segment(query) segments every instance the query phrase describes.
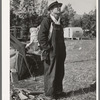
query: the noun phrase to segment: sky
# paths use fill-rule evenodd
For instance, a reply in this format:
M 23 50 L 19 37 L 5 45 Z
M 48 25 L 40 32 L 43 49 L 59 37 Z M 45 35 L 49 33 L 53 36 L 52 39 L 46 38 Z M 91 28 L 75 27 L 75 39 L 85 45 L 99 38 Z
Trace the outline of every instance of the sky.
M 71 4 L 73 9 L 75 10 L 77 14 L 81 14 L 88 13 L 92 10 L 94 10 L 96 7 L 96 0 L 57 0 L 62 3 L 63 3 L 62 10 L 64 6 L 70 3 Z M 49 0 L 49 2 L 56 1 L 54 0 Z

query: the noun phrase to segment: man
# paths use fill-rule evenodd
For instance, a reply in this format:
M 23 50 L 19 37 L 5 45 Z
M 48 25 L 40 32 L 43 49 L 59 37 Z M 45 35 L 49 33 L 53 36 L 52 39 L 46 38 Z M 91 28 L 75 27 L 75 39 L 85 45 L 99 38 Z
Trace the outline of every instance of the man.
M 48 8 L 48 9 L 50 13 L 50 15 L 49 15 L 42 21 L 38 35 L 38 40 L 41 47 L 44 52 L 43 54 L 44 60 L 43 59 L 44 63 L 44 86 L 45 96 L 53 98 L 61 94 L 63 91 L 62 81 L 64 76 L 64 62 L 66 55 L 65 45 L 64 41 L 63 30 L 62 26 L 60 22 L 60 18 L 61 10 L 62 3 L 58 3 L 57 1 L 52 3 L 51 3 Z M 52 28 L 53 26 L 52 33 L 50 39 L 48 37 L 50 33 L 49 32 L 51 25 L 52 22 Z

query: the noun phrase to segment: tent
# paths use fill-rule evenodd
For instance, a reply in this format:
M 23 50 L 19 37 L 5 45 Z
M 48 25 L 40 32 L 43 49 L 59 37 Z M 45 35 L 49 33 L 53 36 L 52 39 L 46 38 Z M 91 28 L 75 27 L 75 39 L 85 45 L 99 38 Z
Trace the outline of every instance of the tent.
M 27 56 L 26 57 L 25 46 L 23 44 L 12 35 L 10 35 L 10 72 L 16 72 L 18 76 L 18 80 L 20 80 L 24 79 L 30 75 L 32 75 L 32 73 L 35 67 L 36 67 L 36 64 L 35 59 L 34 61 L 31 57 Z M 28 62 L 29 61 L 31 62 Z

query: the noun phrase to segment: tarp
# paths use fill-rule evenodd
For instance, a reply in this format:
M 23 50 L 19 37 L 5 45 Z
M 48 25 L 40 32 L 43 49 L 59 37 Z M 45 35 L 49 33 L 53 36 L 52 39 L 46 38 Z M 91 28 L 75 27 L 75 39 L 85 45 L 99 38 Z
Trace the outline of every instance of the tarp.
M 30 66 L 28 64 L 26 57 L 25 48 L 23 44 L 13 36 L 11 34 L 10 37 L 10 71 L 14 71 L 18 73 L 18 79 L 20 80 L 25 78 L 30 74 L 31 74 L 30 70 Z

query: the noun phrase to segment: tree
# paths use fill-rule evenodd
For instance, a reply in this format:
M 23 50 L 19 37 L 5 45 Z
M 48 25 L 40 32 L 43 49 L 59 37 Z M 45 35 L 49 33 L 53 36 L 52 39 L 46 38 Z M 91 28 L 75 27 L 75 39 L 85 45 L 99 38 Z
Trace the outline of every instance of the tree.
M 17 12 L 19 8 L 20 0 L 10 0 L 10 24 L 11 26 L 15 25 L 19 25 L 21 20 L 18 15 L 18 14 L 15 13 Z
M 82 19 L 83 23 L 83 29 L 87 29 L 91 30 L 92 26 L 95 25 L 96 25 L 96 10 L 94 11 L 90 11 L 89 14 L 84 14 Z
M 39 15 L 42 16 L 46 16 L 48 11 L 47 12 L 48 2 L 47 0 L 42 0 L 40 4 Z
M 29 36 L 29 28 L 32 27 L 37 27 L 41 22 L 43 18 L 43 16 L 46 16 L 47 12 L 47 3 L 49 3 L 45 0 L 42 0 L 40 4 L 38 1 L 39 0 L 10 0 L 10 26 L 14 26 L 16 30 L 18 25 L 19 27 L 20 25 L 21 31 L 24 35 L 25 36 L 26 34 L 26 38 L 28 34 Z
M 80 19 L 74 19 L 72 22 L 72 27 L 82 27 L 83 23 L 82 18 L 78 18 Z
M 18 12 L 16 11 L 20 8 L 19 7 L 21 1 L 19 0 L 10 0 L 10 10 L 13 10 L 14 12 Z
M 69 4 L 65 6 L 62 12 L 61 18 L 63 23 L 64 28 L 65 27 L 68 27 L 72 22 L 74 18 L 75 13 L 76 13 L 72 7 L 71 8 L 71 4 Z
M 93 12 L 93 10 L 88 13 L 89 14 L 84 14 L 82 19 L 83 23 L 83 29 L 86 30 L 87 29 L 89 31 L 87 35 L 97 36 L 96 35 L 96 8 Z
M 15 16 L 13 17 L 19 16 L 17 17 L 21 18 L 21 24 L 29 26 L 30 24 L 30 26 L 34 26 L 34 24 L 38 23 L 39 25 L 42 19 L 42 17 L 47 15 L 47 6 L 48 2 L 46 0 L 42 0 L 40 4 L 37 0 L 10 0 L 10 9 L 11 15 L 14 14 Z M 14 20 L 16 19 L 12 19 L 10 20 Z M 13 22 L 15 21 L 10 21 Z M 39 23 L 38 21 L 39 19 Z

